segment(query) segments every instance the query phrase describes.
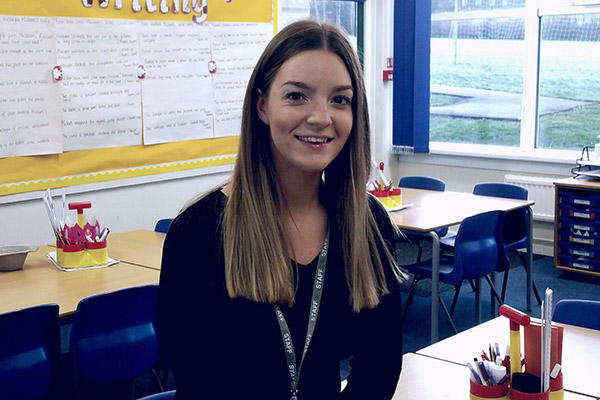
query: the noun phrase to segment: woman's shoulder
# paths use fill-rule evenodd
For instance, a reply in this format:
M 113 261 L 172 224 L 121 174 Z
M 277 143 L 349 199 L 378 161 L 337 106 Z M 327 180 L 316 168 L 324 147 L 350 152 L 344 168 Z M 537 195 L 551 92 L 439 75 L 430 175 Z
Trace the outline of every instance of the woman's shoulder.
M 174 232 L 183 230 L 186 231 L 190 229 L 199 229 L 209 227 L 213 228 L 220 223 L 227 199 L 227 198 L 220 189 L 216 189 L 203 196 L 196 200 L 192 200 L 179 214 L 174 220 L 171 225 L 169 232 Z

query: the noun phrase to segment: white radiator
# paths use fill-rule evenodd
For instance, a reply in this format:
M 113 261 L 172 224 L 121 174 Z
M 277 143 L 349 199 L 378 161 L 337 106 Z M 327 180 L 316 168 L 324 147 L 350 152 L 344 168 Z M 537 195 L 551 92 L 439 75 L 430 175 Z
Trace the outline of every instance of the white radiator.
M 532 207 L 533 211 L 533 218 L 537 220 L 553 222 L 554 220 L 554 204 L 555 196 L 553 182 L 561 178 L 511 175 L 505 175 L 504 180 L 505 182 L 525 187 L 528 191 L 528 199 L 535 201 L 535 205 Z

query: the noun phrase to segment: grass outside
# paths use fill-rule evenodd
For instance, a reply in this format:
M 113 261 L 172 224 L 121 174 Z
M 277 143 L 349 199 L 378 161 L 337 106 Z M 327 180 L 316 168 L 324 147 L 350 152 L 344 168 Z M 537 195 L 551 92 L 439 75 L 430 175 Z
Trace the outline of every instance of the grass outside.
M 540 95 L 544 96 L 584 101 L 590 104 L 574 109 L 540 117 L 539 130 L 536 147 L 543 148 L 580 150 L 582 146 L 597 143 L 600 132 L 600 42 L 543 42 L 541 47 L 540 80 Z M 432 44 L 431 83 L 441 85 L 518 93 L 522 93 L 524 52 L 522 42 L 512 41 L 460 40 L 456 48 L 450 39 L 433 39 Z M 451 117 L 430 115 L 430 137 L 431 141 L 519 146 L 520 134 L 520 121 L 494 120 L 495 119 Z M 460 101 L 461 97 L 431 94 L 431 106 L 444 106 Z

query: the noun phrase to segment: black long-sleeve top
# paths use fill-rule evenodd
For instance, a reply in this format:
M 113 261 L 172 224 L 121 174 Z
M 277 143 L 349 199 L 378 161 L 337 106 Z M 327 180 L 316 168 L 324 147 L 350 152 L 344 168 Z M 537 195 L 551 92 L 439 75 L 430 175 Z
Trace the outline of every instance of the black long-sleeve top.
M 242 298 L 230 299 L 225 286 L 221 221 L 227 198 L 221 191 L 215 191 L 189 207 L 173 221 L 164 243 L 159 293 L 158 326 L 162 357 L 174 368 L 177 387 L 176 399 L 238 399 L 285 400 L 290 398 L 289 377 L 280 330 L 272 304 L 258 303 Z M 336 229 L 330 222 L 330 247 L 320 308 L 315 330 L 301 370 L 298 400 L 327 399 L 391 399 L 401 370 L 402 350 L 401 303 L 399 290 L 381 249 L 390 294 L 384 296 L 376 308 L 353 312 L 349 303 L 349 290 L 346 282 L 342 254 Z M 307 265 L 298 265 L 298 288 L 294 306 L 280 305 L 290 329 L 298 364 L 306 334 L 313 281 L 317 263 L 317 259 Z M 393 250 L 393 230 L 386 212 L 374 199 L 370 205 L 389 248 Z M 352 356 L 347 388 L 340 393 L 340 361 Z

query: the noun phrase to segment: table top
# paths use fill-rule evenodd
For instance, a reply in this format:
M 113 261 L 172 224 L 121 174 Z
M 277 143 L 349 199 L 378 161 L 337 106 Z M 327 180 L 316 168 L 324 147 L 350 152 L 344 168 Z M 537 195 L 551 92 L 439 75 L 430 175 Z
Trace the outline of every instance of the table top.
M 112 234 L 108 235 L 107 244 L 109 257 L 140 266 L 160 270 L 162 258 L 162 250 L 166 234 L 147 230 L 134 230 L 134 231 Z
M 78 302 L 84 298 L 94 295 L 140 285 L 155 284 L 159 282 L 159 271 L 122 262 L 116 264 L 109 267 L 77 271 L 62 271 L 57 268 L 45 257 L 48 252 L 55 251 L 54 247 L 41 245 L 38 251 L 29 254 L 22 270 L 0 273 L 0 313 L 12 311 L 32 306 L 49 303 L 59 303 L 59 316 L 66 316 L 75 312 Z M 111 254 L 112 259 L 116 257 Z
M 460 223 L 466 218 L 480 213 L 495 210 L 509 211 L 533 205 L 535 201 L 527 200 L 518 200 L 476 195 L 469 193 L 446 191 L 442 192 L 417 189 L 402 188 L 402 204 L 412 204 L 412 206 L 402 210 L 390 213 L 391 220 L 398 228 L 416 231 L 427 232 Z
M 416 399 L 439 400 L 469 399 L 469 372 L 465 366 L 412 353 L 408 353 L 403 356 L 403 365 L 401 375 L 392 400 Z M 596 398 L 565 391 L 563 400 L 591 400 Z
M 600 358 L 600 330 L 594 330 L 563 324 L 556 324 L 564 327 L 563 340 L 562 365 L 564 388 L 570 391 L 600 398 L 600 385 L 597 380 L 597 367 L 594 367 Z M 418 354 L 432 357 L 456 363 L 463 364 L 480 355 L 482 350 L 491 342 L 499 342 L 502 353 L 509 342 L 509 321 L 504 317 L 498 317 L 419 350 Z M 521 342 L 523 342 L 523 334 L 521 329 Z M 523 354 L 523 343 L 521 343 L 521 351 Z

